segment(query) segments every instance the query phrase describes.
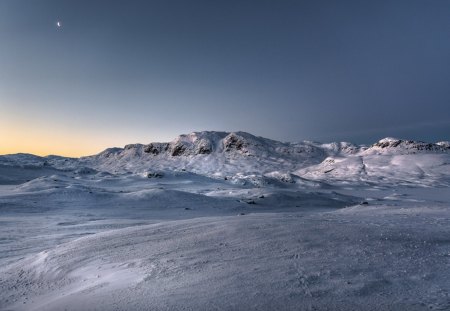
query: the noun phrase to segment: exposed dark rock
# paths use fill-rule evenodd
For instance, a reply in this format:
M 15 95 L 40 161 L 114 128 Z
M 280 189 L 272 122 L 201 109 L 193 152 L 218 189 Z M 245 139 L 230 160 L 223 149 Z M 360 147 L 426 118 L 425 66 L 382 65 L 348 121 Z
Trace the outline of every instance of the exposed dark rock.
M 145 154 L 146 153 L 150 153 L 156 155 L 160 153 L 158 149 L 152 144 L 149 145 L 147 145 L 144 149 Z
M 161 178 L 165 175 L 161 172 L 151 172 L 147 173 L 147 178 Z
M 243 150 L 243 148 L 247 145 L 244 139 L 244 138 L 241 137 L 233 133 L 232 133 L 228 135 L 223 141 L 225 151 L 228 152 L 232 150 Z
M 198 149 L 197 153 L 200 154 L 210 154 L 212 150 L 208 147 L 210 146 L 200 146 Z
M 125 150 L 134 149 L 140 147 L 138 146 L 143 146 L 139 144 L 129 144 L 125 146 L 124 149 Z
M 212 145 L 210 140 L 206 139 L 195 140 L 195 154 L 210 154 L 213 150 Z
M 393 147 L 397 147 L 401 142 L 401 140 L 397 140 L 393 141 L 384 141 L 376 143 L 372 146 L 374 146 L 382 148 Z
M 144 151 L 145 153 L 149 153 L 155 155 L 157 155 L 163 152 L 167 151 L 168 147 L 168 143 L 151 143 L 144 147 Z
M 183 155 L 187 147 L 182 144 L 177 144 L 172 148 L 171 155 L 174 156 L 179 156 Z

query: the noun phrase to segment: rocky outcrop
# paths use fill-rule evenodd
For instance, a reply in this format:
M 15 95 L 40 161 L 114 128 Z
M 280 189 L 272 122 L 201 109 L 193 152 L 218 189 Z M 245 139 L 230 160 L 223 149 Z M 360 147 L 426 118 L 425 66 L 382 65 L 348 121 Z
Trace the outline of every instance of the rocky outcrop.
M 181 156 L 186 154 L 187 147 L 182 143 L 178 143 L 174 145 L 171 145 L 169 149 L 170 149 L 170 155 L 173 156 Z
M 150 143 L 144 147 L 144 151 L 145 153 L 149 153 L 155 155 L 157 155 L 168 150 L 169 144 L 167 143 Z
M 124 150 L 128 150 L 140 148 L 143 145 L 141 144 L 127 144 L 129 145 L 125 145 Z
M 195 154 L 210 154 L 213 150 L 211 141 L 209 141 L 205 139 L 200 139 L 196 144 L 195 150 Z
M 385 138 L 371 146 L 372 149 L 376 148 L 381 149 L 395 149 L 409 151 L 445 151 L 449 149 L 449 146 L 444 142 L 436 143 L 428 143 L 420 141 L 408 140 L 404 140 L 392 138 Z
M 174 157 L 196 155 L 206 155 L 212 153 L 213 149 L 213 144 L 211 139 L 197 137 L 196 132 L 188 135 L 181 135 L 173 141 L 169 143 L 150 143 L 144 147 L 144 152 L 152 155 L 167 154 Z
M 246 148 L 248 145 L 244 137 L 241 136 L 234 133 L 231 133 L 223 139 L 223 147 L 225 152 L 236 151 L 247 152 Z

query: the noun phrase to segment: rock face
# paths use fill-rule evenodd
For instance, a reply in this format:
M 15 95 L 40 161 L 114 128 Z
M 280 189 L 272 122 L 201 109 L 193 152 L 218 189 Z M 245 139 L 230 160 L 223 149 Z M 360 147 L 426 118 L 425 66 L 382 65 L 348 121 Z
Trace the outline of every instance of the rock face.
M 171 142 L 169 143 L 150 143 L 144 147 L 144 152 L 154 155 L 165 154 L 175 157 L 183 156 L 202 155 L 206 155 L 212 153 L 213 149 L 213 144 L 212 140 L 202 136 L 203 131 L 202 133 L 192 133 L 188 135 L 181 135 Z
M 142 146 L 142 144 L 129 144 L 124 146 L 124 150 L 129 150 L 138 148 Z
M 225 151 L 228 152 L 235 150 L 240 151 L 246 152 L 245 148 L 247 147 L 247 144 L 244 138 L 234 133 L 230 133 L 227 137 L 223 139 L 223 146 Z
M 144 147 L 144 151 L 145 153 L 149 153 L 155 155 L 157 155 L 168 150 L 169 144 L 167 143 L 150 143 Z
M 200 139 L 196 145 L 195 154 L 210 154 L 212 151 L 212 142 L 207 140 L 208 139 Z
M 169 147 L 170 151 L 170 154 L 173 156 L 178 156 L 185 155 L 187 147 L 182 143 L 178 143 L 174 145 L 172 145 Z

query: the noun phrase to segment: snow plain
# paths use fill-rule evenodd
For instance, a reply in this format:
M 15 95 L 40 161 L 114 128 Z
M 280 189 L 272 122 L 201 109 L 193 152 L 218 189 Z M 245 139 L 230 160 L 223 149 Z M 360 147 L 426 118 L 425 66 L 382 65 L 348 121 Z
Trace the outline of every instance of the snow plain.
M 247 133 L 199 132 L 180 136 L 170 143 L 136 144 L 106 150 L 98 155 L 76 159 L 53 156 L 41 157 L 23 154 L 0 156 L 0 310 L 450 310 L 450 150 L 448 142 L 432 144 L 387 138 L 369 146 L 358 146 L 348 143 L 323 144 L 312 142 L 284 143 L 253 136 Z

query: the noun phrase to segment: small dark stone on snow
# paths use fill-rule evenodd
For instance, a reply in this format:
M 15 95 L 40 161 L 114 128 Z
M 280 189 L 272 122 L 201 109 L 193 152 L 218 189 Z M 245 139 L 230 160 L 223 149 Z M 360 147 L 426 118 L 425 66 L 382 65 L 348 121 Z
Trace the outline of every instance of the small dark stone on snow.
M 150 172 L 148 173 L 147 174 L 147 178 L 161 178 L 165 175 L 163 173 L 159 172 Z

